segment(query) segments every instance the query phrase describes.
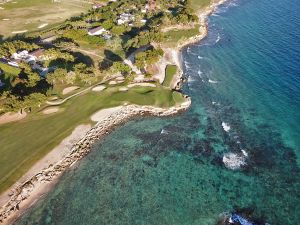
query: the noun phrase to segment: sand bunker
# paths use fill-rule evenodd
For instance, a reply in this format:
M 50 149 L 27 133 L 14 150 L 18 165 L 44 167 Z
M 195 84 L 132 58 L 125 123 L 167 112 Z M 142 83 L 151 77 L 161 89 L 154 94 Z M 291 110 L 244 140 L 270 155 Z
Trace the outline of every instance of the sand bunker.
M 11 19 L 5 18 L 1 20 L 5 21 L 9 21 Z
M 128 91 L 128 88 L 124 87 L 120 87 L 122 88 L 119 88 L 119 91 L 125 92 L 123 91 Z
M 26 117 L 26 112 L 20 113 L 15 113 L 9 112 L 7 113 L 6 113 L 0 116 L 0 125 L 3 124 L 16 121 L 20 120 Z
M 27 32 L 29 30 L 23 30 L 19 31 L 13 31 L 12 34 L 18 34 Z
M 0 10 L 4 10 L 4 8 L 2 7 L 0 7 Z
M 107 88 L 105 87 L 107 86 L 101 85 L 97 86 L 92 89 L 92 91 L 99 92 Z
M 121 111 L 122 106 L 118 106 L 118 107 L 109 108 L 105 109 L 103 109 L 97 112 L 91 116 L 91 120 L 95 122 L 98 122 L 103 120 L 110 116 L 112 114 L 119 111 L 120 109 Z
M 126 79 L 122 76 L 118 77 L 114 80 L 120 81 L 124 81 Z
M 144 79 L 145 78 L 144 75 L 138 75 L 133 79 L 137 82 L 142 82 Z
M 59 111 L 59 107 L 50 107 L 46 108 L 44 111 L 43 109 L 43 114 L 50 114 L 55 113 Z
M 62 94 L 65 95 L 75 90 L 79 89 L 79 87 L 77 86 L 70 86 L 72 87 L 68 87 L 63 90 Z
M 109 85 L 114 85 L 118 83 L 115 81 L 111 81 L 110 80 Z
M 45 27 L 49 24 L 47 23 L 43 23 L 45 24 L 40 24 L 42 25 L 38 26 L 38 29 L 40 29 Z
M 156 87 L 156 85 L 152 83 L 133 83 L 135 84 L 130 84 L 126 86 L 130 88 L 132 87 L 137 86 L 155 87 Z

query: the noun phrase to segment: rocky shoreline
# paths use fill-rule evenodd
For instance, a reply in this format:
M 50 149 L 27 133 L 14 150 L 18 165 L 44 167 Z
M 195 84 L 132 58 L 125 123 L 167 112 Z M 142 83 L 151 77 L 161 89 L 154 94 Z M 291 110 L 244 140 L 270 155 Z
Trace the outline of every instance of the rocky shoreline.
M 53 165 L 49 165 L 49 167 L 36 174 L 11 191 L 9 200 L 0 209 L 0 224 L 11 224 L 18 218 L 40 198 L 42 194 L 47 193 L 52 186 L 56 183 L 60 176 L 65 171 L 88 154 L 91 150 L 91 146 L 98 140 L 108 134 L 116 127 L 137 116 L 171 116 L 188 109 L 191 104 L 191 99 L 186 96 L 186 101 L 179 106 L 168 108 L 159 108 L 148 106 L 143 106 L 131 105 L 125 106 L 119 111 L 111 115 L 105 119 L 99 122 L 79 141 L 73 146 L 69 154 L 61 160 Z M 210 5 L 207 10 L 199 12 L 200 34 L 179 43 L 176 48 L 176 56 L 173 55 L 175 63 L 179 69 L 177 76 L 176 74 L 175 89 L 177 90 L 181 88 L 183 71 L 181 65 L 182 63 L 179 55 L 182 48 L 200 41 L 207 35 L 208 29 L 206 21 L 207 17 L 214 12 L 217 7 L 228 0 L 220 0 Z M 43 191 L 37 190 L 38 189 L 43 189 Z
M 61 160 L 53 165 L 49 165 L 49 167 L 36 174 L 13 190 L 12 190 L 9 201 L 0 209 L 0 223 L 11 224 L 16 218 L 22 214 L 26 209 L 22 204 L 25 200 L 34 202 L 32 194 L 41 184 L 45 184 L 50 185 L 51 183 L 55 183 L 55 179 L 59 177 L 62 173 L 78 161 L 84 157 L 91 151 L 91 147 L 95 141 L 110 133 L 110 131 L 116 127 L 137 116 L 144 116 L 148 115 L 155 116 L 170 116 L 176 114 L 189 108 L 191 104 L 191 99 L 186 96 L 186 101 L 179 106 L 168 108 L 159 108 L 148 106 L 141 106 L 133 105 L 123 106 L 118 112 L 114 113 L 105 119 L 99 122 L 78 142 L 73 146 L 69 154 Z M 19 211 L 18 215 L 14 215 L 16 211 Z

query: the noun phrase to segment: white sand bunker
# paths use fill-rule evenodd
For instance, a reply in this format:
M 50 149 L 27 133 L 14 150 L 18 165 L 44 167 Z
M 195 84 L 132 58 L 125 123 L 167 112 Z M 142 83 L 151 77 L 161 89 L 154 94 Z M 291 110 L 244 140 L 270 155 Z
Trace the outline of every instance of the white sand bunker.
M 4 10 L 4 8 L 2 7 L 0 7 L 0 10 Z
M 70 86 L 72 87 L 68 87 L 63 90 L 62 94 L 65 95 L 75 90 L 79 89 L 79 87 L 77 86 Z
M 126 79 L 122 76 L 118 77 L 114 80 L 120 81 L 124 81 Z
M 112 85 L 116 85 L 118 83 L 115 81 L 111 81 L 107 84 Z
M 0 125 L 3 124 L 16 121 L 20 120 L 26 117 L 26 112 L 23 112 L 22 114 L 18 112 L 18 113 L 9 112 L 7 113 L 6 113 L 0 116 Z
M 49 24 L 47 23 L 43 23 L 45 24 L 40 24 L 42 25 L 38 26 L 38 29 L 40 29 L 45 27 Z
M 91 116 L 91 120 L 95 122 L 98 122 L 108 118 L 110 115 L 119 111 L 122 109 L 122 106 L 118 106 L 118 107 L 109 108 L 105 109 L 103 109 L 97 112 Z
M 156 87 L 156 85 L 152 83 L 133 83 L 135 84 L 130 84 L 126 86 L 130 88 L 132 87 L 137 86 L 139 86 L 152 87 Z
M 126 92 L 124 91 L 128 91 L 128 88 L 126 87 L 123 87 L 119 88 L 119 91 Z
M 95 87 L 92 89 L 92 91 L 99 92 L 107 88 L 105 87 L 107 86 L 101 85 L 99 85 Z
M 43 109 L 43 114 L 51 114 L 55 113 L 59 111 L 59 107 L 50 107 L 46 108 L 44 111 Z
M 5 21 L 9 21 L 11 19 L 5 18 L 1 20 Z
M 13 31 L 12 34 L 18 34 L 27 32 L 29 30 L 22 30 L 18 31 Z

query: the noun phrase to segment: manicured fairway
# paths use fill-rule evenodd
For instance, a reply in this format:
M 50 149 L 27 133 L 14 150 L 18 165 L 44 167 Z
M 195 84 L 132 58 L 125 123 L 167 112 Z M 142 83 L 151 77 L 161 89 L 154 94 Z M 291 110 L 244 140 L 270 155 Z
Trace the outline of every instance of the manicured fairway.
M 118 88 L 110 88 L 100 93 L 90 92 L 84 95 L 76 97 L 59 107 L 63 108 L 62 112 L 50 115 L 45 115 L 40 112 L 36 112 L 21 121 L 0 126 L 0 192 L 4 191 L 14 183 L 37 161 L 44 156 L 52 149 L 61 142 L 62 139 L 69 135 L 76 126 L 83 123 L 90 123 L 90 116 L 97 111 L 103 108 L 113 107 L 127 102 L 142 105 L 153 105 L 161 107 L 169 107 L 174 105 L 183 101 L 182 95 L 178 93 L 162 87 L 153 88 L 151 87 L 134 87 L 125 92 L 117 92 Z

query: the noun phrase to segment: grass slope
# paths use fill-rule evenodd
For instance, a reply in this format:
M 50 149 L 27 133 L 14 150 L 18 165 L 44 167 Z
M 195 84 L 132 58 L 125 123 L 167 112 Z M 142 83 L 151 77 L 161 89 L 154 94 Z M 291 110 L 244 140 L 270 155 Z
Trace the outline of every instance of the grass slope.
M 166 68 L 165 74 L 165 78 L 162 85 L 168 87 L 170 87 L 172 83 L 175 73 L 176 75 L 177 70 L 177 66 L 175 65 L 167 65 Z

